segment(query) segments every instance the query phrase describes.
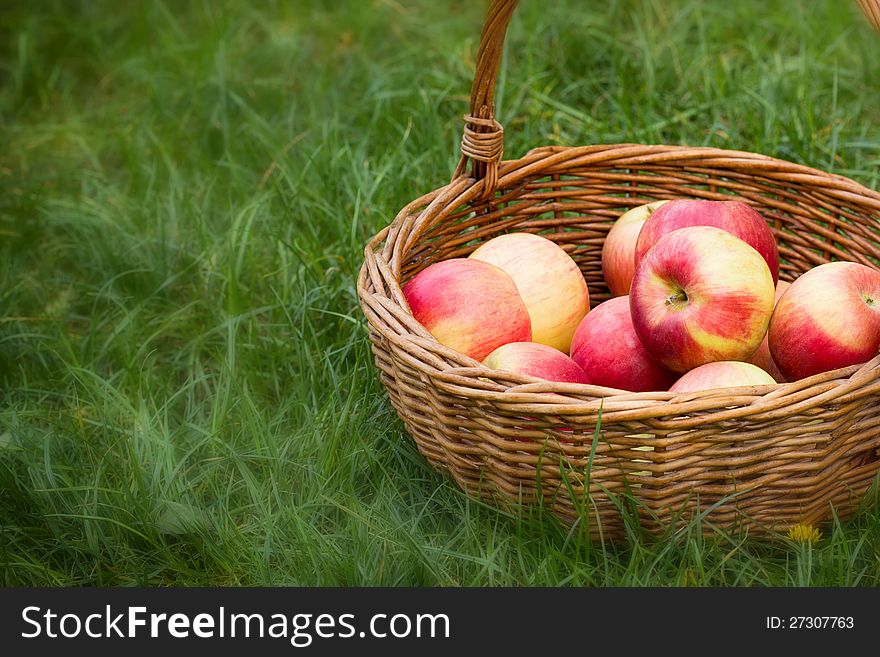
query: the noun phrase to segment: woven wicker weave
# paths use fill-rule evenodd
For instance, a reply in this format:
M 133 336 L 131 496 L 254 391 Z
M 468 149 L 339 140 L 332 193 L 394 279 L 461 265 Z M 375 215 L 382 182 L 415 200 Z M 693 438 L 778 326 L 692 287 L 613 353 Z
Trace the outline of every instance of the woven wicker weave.
M 794 383 L 690 393 L 632 393 L 586 385 L 553 383 L 485 368 L 472 359 L 442 346 L 412 316 L 400 289 L 403 283 L 432 262 L 469 255 L 483 241 L 508 231 L 532 231 L 554 240 L 572 256 L 584 273 L 594 305 L 610 297 L 599 266 L 603 240 L 616 218 L 629 208 L 662 198 L 730 199 L 732 195 L 754 206 L 770 223 L 779 245 L 782 279 L 791 280 L 815 265 L 841 258 L 877 267 L 880 260 L 880 195 L 847 178 L 757 154 L 711 148 L 629 144 L 536 148 L 518 160 L 502 161 L 503 131 L 494 117 L 493 94 L 504 37 L 516 0 L 493 0 L 483 30 L 462 147 L 462 158 L 451 183 L 409 203 L 367 246 L 357 286 L 381 380 L 395 409 L 426 459 L 470 494 L 503 506 L 541 502 L 567 521 L 589 522 L 591 536 L 621 537 L 626 516 L 636 517 L 646 531 L 656 533 L 700 517 L 705 531 L 782 531 L 799 522 L 815 523 L 853 513 L 880 471 L 880 355 L 866 364 L 820 374 Z M 880 20 L 880 0 L 859 0 L 867 16 Z

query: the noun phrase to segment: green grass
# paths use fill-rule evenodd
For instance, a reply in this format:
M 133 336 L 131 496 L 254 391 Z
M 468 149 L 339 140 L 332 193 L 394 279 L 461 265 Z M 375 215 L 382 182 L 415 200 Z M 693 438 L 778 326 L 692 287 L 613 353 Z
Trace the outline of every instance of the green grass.
M 466 0 L 374 0 L 270 2 L 4 2 L 0 16 L 0 582 L 12 585 L 880 585 L 880 506 L 874 498 L 856 518 L 824 528 L 824 538 L 813 547 L 691 531 L 655 541 L 639 536 L 614 546 L 590 545 L 538 510 L 511 517 L 471 500 L 426 464 L 396 418 L 377 379 L 354 286 L 364 243 L 407 202 L 447 182 L 453 169 L 484 5 Z M 880 181 L 880 42 L 851 3 L 832 0 L 709 3 L 692 0 L 621 0 L 599 3 L 523 0 L 511 30 L 498 101 L 510 158 L 538 145 L 628 141 L 699 144 L 757 151 L 843 174 L 876 189 Z

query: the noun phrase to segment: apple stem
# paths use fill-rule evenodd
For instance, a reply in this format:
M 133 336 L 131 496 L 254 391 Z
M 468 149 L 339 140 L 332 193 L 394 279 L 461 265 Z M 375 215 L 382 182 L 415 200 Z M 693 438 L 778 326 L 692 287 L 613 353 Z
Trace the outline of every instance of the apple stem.
M 670 305 L 681 302 L 686 302 L 688 299 L 687 293 L 682 290 L 667 298 L 665 302 L 666 305 Z

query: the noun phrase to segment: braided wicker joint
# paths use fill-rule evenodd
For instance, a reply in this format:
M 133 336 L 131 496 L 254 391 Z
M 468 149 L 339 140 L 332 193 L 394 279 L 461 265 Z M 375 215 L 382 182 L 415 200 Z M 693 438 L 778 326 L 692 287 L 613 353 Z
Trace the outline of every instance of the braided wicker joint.
M 464 174 L 464 164 L 469 159 L 487 164 L 485 171 L 487 195 L 497 185 L 498 166 L 502 159 L 504 135 L 503 127 L 493 118 L 483 119 L 468 115 L 464 117 L 465 127 L 461 144 L 462 159 L 459 165 L 460 169 L 453 175 L 458 176 Z

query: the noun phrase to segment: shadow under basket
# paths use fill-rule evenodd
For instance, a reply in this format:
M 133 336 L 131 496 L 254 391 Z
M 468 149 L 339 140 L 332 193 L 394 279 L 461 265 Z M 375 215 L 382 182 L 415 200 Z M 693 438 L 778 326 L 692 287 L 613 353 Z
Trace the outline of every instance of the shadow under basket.
M 818 524 L 856 511 L 880 472 L 880 355 L 867 363 L 784 384 L 712 390 L 698 393 L 631 393 L 583 384 L 560 384 L 491 369 L 438 343 L 412 316 L 400 287 L 430 263 L 467 255 L 488 239 L 512 231 L 531 231 L 554 241 L 570 254 L 585 275 L 593 306 L 610 297 L 601 272 L 601 247 L 610 227 L 623 212 L 653 200 L 683 198 L 745 201 L 766 218 L 777 240 L 781 261 L 780 278 L 789 281 L 818 264 L 845 259 L 877 268 L 880 263 L 880 194 L 846 178 L 758 154 L 710 148 L 629 144 L 536 148 L 520 159 L 501 161 L 503 131 L 494 118 L 493 95 L 502 43 L 516 1 L 494 0 L 483 31 L 462 148 L 463 157 L 451 183 L 410 203 L 367 246 L 357 285 L 361 305 L 368 322 L 375 362 L 392 404 L 424 457 L 468 493 L 502 508 L 541 503 L 565 521 L 587 524 L 592 538 L 617 539 L 625 536 L 627 517 L 655 535 L 699 520 L 702 531 L 762 534 L 786 530 L 799 523 Z M 862 2 L 868 14 L 878 5 Z

